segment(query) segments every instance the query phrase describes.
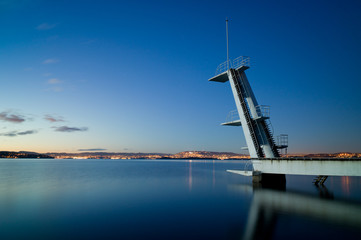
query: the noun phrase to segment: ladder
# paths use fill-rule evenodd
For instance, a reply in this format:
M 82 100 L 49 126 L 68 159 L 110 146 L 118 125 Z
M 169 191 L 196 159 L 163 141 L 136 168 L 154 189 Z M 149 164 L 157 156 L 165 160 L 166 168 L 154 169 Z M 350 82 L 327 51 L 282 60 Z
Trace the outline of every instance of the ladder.
M 316 177 L 313 181 L 314 184 L 318 186 L 319 184 L 322 185 L 323 185 L 326 180 L 327 180 L 328 176 L 320 175 Z
M 243 92 L 245 92 L 244 88 L 241 85 L 235 69 L 230 68 L 232 69 L 229 69 L 230 72 L 237 92 L 238 98 L 240 100 L 241 106 L 245 116 L 247 125 L 249 130 L 250 130 L 251 137 L 257 152 L 257 154 L 259 158 L 263 158 L 265 156 L 263 151 L 258 141 L 254 128 L 255 128 L 255 124 L 253 120 L 251 118 L 249 110 L 247 104 L 243 95 Z

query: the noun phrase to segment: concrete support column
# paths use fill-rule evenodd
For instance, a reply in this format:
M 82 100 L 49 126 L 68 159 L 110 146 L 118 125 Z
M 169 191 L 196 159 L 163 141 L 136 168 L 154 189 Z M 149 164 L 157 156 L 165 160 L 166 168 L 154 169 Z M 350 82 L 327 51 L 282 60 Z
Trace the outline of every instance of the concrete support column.
M 286 179 L 285 174 L 271 174 L 263 173 L 258 171 L 254 171 L 252 177 L 252 181 L 254 186 L 257 187 L 261 187 L 277 189 L 284 190 L 286 186 Z

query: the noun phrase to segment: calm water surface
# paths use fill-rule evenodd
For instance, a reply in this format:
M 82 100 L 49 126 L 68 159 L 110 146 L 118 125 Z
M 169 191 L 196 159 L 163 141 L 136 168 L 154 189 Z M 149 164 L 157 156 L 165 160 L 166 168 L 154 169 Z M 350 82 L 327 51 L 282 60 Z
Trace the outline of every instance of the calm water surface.
M 317 188 L 312 183 L 312 176 L 287 176 L 286 189 L 275 190 L 253 186 L 250 178 L 226 172 L 227 169 L 241 169 L 246 165 L 246 161 L 192 160 L 65 160 L 1 159 L 0 164 L 0 239 L 252 239 L 256 238 L 285 239 L 340 239 L 361 239 L 361 177 L 330 177 L 323 188 Z

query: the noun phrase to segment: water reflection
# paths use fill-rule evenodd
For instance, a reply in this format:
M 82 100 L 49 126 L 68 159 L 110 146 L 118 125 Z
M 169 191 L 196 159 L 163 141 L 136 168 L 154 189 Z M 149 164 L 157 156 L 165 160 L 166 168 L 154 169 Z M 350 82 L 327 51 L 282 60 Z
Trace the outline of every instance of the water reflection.
M 27 160 L 22 161 L 0 160 L 0 239 L 191 239 L 257 239 L 261 238 L 286 239 L 301 239 L 324 236 L 316 235 L 323 229 L 328 229 L 331 223 L 331 234 L 326 233 L 328 240 L 336 237 L 334 228 L 350 239 L 357 235 L 351 230 L 360 228 L 360 205 L 340 200 L 342 198 L 354 198 L 361 202 L 360 190 L 361 182 L 359 177 L 330 179 L 326 184 L 329 188 L 312 186 L 310 177 L 287 177 L 287 184 L 277 188 L 261 185 L 253 186 L 250 178 L 226 172 L 227 169 L 235 169 L 247 163 L 243 161 L 193 160 L 171 161 L 161 160 L 157 161 L 139 160 L 124 161 L 88 160 L 54 160 L 44 161 Z M 348 187 L 349 195 L 345 194 L 343 186 L 348 183 Z M 323 218 L 339 218 L 339 221 L 330 221 Z M 323 222 L 332 222 L 324 226 Z M 332 225 L 340 225 L 341 229 Z M 296 188 L 298 192 L 292 191 Z
M 189 190 L 190 192 L 192 189 L 192 160 L 187 161 L 189 162 L 189 167 L 188 176 Z
M 350 193 L 350 181 L 351 181 L 349 176 L 344 176 L 342 177 L 341 178 L 342 188 L 345 194 L 349 195 Z
M 286 239 L 289 235 L 294 239 L 307 237 L 315 240 L 319 235 L 322 238 L 333 239 L 337 238 L 341 235 L 346 236 L 350 239 L 358 239 L 361 229 L 361 205 L 348 201 L 334 199 L 334 195 L 324 186 L 317 187 L 319 194 L 318 196 L 297 192 L 287 191 L 283 189 L 266 188 L 259 184 L 253 187 L 253 197 L 248 216 L 243 238 L 244 240 L 257 239 Z M 300 224 L 294 228 L 292 223 Z M 317 225 L 317 232 L 313 227 Z M 311 222 L 310 228 L 306 227 Z M 290 229 L 298 230 L 294 232 Z
M 328 188 L 324 185 L 315 185 L 315 187 L 318 191 L 319 192 L 319 196 L 320 198 L 329 199 L 334 199 L 334 194 L 328 190 Z

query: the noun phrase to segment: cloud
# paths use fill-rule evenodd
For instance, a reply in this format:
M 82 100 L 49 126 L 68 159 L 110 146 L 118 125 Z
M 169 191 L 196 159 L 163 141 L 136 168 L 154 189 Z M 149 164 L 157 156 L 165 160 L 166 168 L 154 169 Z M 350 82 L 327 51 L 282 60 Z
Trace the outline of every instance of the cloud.
M 0 136 L 4 136 L 11 137 L 17 136 L 17 132 L 16 131 L 12 131 L 12 132 L 5 133 L 1 133 Z
M 61 86 L 58 85 L 60 85 L 64 82 L 56 78 L 52 78 L 47 81 L 47 84 L 52 85 L 50 86 L 53 86 L 48 89 L 46 89 L 52 91 L 56 92 L 60 92 L 64 90 L 65 89 Z
M 48 114 L 44 116 L 44 119 L 50 122 L 64 122 L 63 118 L 61 117 L 55 117 Z
M 25 118 L 23 116 L 16 114 L 12 114 L 9 112 L 3 112 L 1 113 L 0 114 L 0 120 L 14 123 L 21 123 L 25 121 Z
M 56 63 L 60 60 L 54 59 L 47 59 L 43 61 L 43 64 L 49 64 Z
M 62 126 L 60 127 L 54 127 L 55 129 L 55 131 L 62 132 L 69 132 L 82 131 L 86 131 L 89 129 L 86 127 L 79 128 L 75 127 Z
M 35 28 L 38 30 L 48 30 L 53 29 L 56 25 L 57 24 L 53 24 L 43 23 L 39 25 Z
M 78 151 L 105 151 L 108 149 L 100 148 L 92 148 L 88 149 L 78 149 Z
M 17 131 L 13 131 L 5 133 L 0 133 L 0 136 L 12 137 L 24 135 L 28 135 L 37 133 L 37 131 L 35 130 L 28 130 L 26 131 L 19 132 Z
M 48 84 L 59 84 L 63 82 L 61 81 L 60 80 L 55 78 L 54 78 L 52 78 L 48 80 Z
M 17 135 L 28 135 L 33 134 L 38 132 L 34 130 L 27 130 L 29 131 L 18 132 Z

